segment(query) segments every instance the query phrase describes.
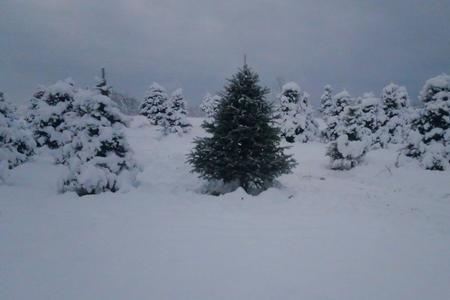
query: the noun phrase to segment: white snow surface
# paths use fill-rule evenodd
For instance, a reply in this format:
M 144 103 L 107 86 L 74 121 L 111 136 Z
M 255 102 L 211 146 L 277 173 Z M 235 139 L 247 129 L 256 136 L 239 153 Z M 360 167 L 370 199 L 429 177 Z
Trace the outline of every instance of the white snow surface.
M 192 138 L 203 134 L 199 119 L 190 119 L 193 129 L 187 135 L 162 137 L 156 129 L 138 119 L 126 132 L 128 140 L 144 170 L 139 176 L 140 186 L 125 193 L 107 193 L 79 198 L 75 193 L 57 194 L 56 183 L 64 168 L 53 164 L 52 158 L 44 154 L 10 171 L 8 182 L 0 187 L 0 300 L 103 299 L 330 299 L 382 299 L 433 300 L 450 299 L 450 172 L 422 170 L 415 162 L 394 168 L 398 146 L 369 152 L 362 164 L 349 171 L 333 171 L 329 169 L 324 143 L 294 143 L 290 149 L 299 163 L 293 173 L 280 177 L 280 187 L 270 189 L 257 196 L 248 196 L 242 189 L 217 197 L 199 194 L 202 183 L 185 163 L 186 155 L 192 147 Z

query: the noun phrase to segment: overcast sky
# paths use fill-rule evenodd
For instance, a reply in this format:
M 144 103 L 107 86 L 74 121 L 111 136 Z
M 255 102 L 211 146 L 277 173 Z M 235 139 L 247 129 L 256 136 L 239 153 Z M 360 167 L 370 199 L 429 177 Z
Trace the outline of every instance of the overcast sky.
M 37 84 L 48 84 L 71 76 L 81 86 L 92 85 L 94 76 L 99 74 L 100 67 L 106 67 L 108 80 L 116 90 L 141 99 L 147 87 L 155 80 L 169 89 L 182 87 L 191 105 L 197 103 L 207 91 L 214 92 L 220 90 L 226 80 L 242 63 L 243 53 L 247 53 L 249 65 L 259 72 L 262 82 L 276 92 L 278 80 L 294 81 L 311 94 L 314 102 L 320 97 L 323 85 L 330 83 L 336 92 L 345 88 L 355 97 L 366 91 L 379 92 L 383 86 L 392 81 L 406 86 L 413 100 L 417 100 L 417 94 L 426 79 L 442 73 L 450 73 L 450 0 L 384 0 L 372 1 L 350 0 L 345 1 L 263 0 L 202 0 L 198 1 L 176 0 L 113 0 L 105 1 L 83 0 L 0 0 L 0 88 L 9 100 L 26 103 Z

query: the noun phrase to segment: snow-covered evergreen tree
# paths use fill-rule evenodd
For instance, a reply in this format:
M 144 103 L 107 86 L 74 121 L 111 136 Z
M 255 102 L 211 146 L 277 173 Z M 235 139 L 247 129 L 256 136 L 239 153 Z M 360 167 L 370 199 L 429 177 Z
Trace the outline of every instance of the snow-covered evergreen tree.
M 334 95 L 332 100 L 333 104 L 329 111 L 328 116 L 326 120 L 326 128 L 322 132 L 322 137 L 325 142 L 333 141 L 338 137 L 337 129 L 339 126 L 340 120 L 340 116 L 344 109 L 351 104 L 352 100 L 350 94 L 345 90 L 335 95 Z
M 166 114 L 167 104 L 169 98 L 166 91 L 162 86 L 157 83 L 153 83 L 147 91 L 145 98 L 141 106 L 140 110 L 140 114 L 146 116 L 150 120 L 151 124 L 156 125 L 162 125 L 161 123 Z
M 188 122 L 187 115 L 186 105 L 183 94 L 182 89 L 176 89 L 172 94 L 168 102 L 168 106 L 166 110 L 162 124 L 163 130 L 162 128 L 164 134 L 176 133 L 180 135 L 189 131 L 192 125 Z
M 105 96 L 110 97 L 112 94 L 112 87 L 108 85 L 107 81 L 105 78 L 101 77 L 95 77 L 95 82 L 96 82 L 94 90 L 98 91 L 100 94 Z
M 218 107 L 221 101 L 221 97 L 218 95 L 212 95 L 208 92 L 204 97 L 201 104 L 200 103 L 200 108 L 205 114 L 207 119 L 213 119 L 218 109 Z
M 292 143 L 296 141 L 303 142 L 307 142 L 315 139 L 318 133 L 318 126 L 313 117 L 311 108 L 309 104 L 309 96 L 306 92 L 302 91 L 298 85 L 294 82 L 290 82 L 283 85 L 281 93 L 279 97 L 280 104 L 279 111 L 281 134 L 288 142 Z
M 421 164 L 425 169 L 436 170 L 448 170 L 450 167 L 450 75 L 443 74 L 428 80 L 424 86 L 420 94 L 420 98 L 424 105 L 423 109 L 420 112 L 419 116 L 412 121 L 412 130 L 408 138 L 408 144 L 404 151 L 405 155 L 419 160 Z
M 6 101 L 2 92 L 0 92 L 0 170 L 0 177 L 0 181 L 4 180 L 7 172 L 5 169 L 10 169 L 28 160 L 34 153 L 36 145 L 32 135 L 25 123 L 17 114 L 15 106 L 11 103 Z
M 331 86 L 332 85 L 325 85 L 323 94 L 322 95 L 320 99 L 320 111 L 324 120 L 326 120 L 330 113 L 333 109 L 334 104 L 333 101 L 333 95 L 332 97 L 333 90 Z
M 71 140 L 71 133 L 67 129 L 66 123 L 65 119 L 71 115 L 73 99 L 76 89 L 73 82 L 70 78 L 63 81 L 59 81 L 54 84 L 47 87 L 40 87 L 31 100 L 30 109 L 27 119 L 31 124 L 33 131 L 33 135 L 38 146 L 47 146 L 51 149 L 56 149 L 60 147 Z
M 362 113 L 360 106 L 356 105 L 354 106 L 346 106 L 340 115 L 342 120 L 336 129 L 337 134 L 337 138 L 328 145 L 327 154 L 330 158 L 330 165 L 332 169 L 341 170 L 347 170 L 352 168 L 359 164 L 362 161 L 370 146 L 370 133 L 368 129 L 363 126 Z
M 125 120 L 123 115 L 112 101 L 107 97 L 88 90 L 79 90 L 75 95 L 75 100 L 72 105 L 75 116 L 70 125 L 74 134 L 70 144 L 65 145 L 64 150 L 68 170 L 59 183 L 60 192 L 73 191 L 80 195 L 95 194 L 107 191 L 115 192 L 119 190 L 125 190 L 132 186 L 136 185 L 136 176 L 139 168 L 133 158 L 123 130 Z
M 221 104 L 213 122 L 206 122 L 202 125 L 210 135 L 196 140 L 196 144 L 188 159 L 193 166 L 193 170 L 205 179 L 222 181 L 227 184 L 236 184 L 249 193 L 257 193 L 271 185 L 275 178 L 285 173 L 289 173 L 296 162 L 288 155 L 284 154 L 284 148 L 280 146 L 279 129 L 272 126 L 272 108 L 265 98 L 269 90 L 259 85 L 259 76 L 255 73 L 245 64 L 243 68 L 229 80 L 229 84 L 225 88 Z
M 391 143 L 396 144 L 404 142 L 407 136 L 409 130 L 408 126 L 411 118 L 409 109 L 410 105 L 409 97 L 405 87 L 392 83 L 383 88 L 381 98 L 381 106 L 383 110 L 382 128 L 381 129 L 382 139 L 386 143 Z
M 384 115 L 381 109 L 380 104 L 381 100 L 372 93 L 365 93 L 362 97 L 358 98 L 357 102 L 361 108 L 361 118 L 363 126 L 368 129 L 367 132 L 370 133 L 371 141 L 371 147 L 376 148 L 384 147 L 386 143 L 386 139 L 383 135 L 380 129 L 384 119 Z

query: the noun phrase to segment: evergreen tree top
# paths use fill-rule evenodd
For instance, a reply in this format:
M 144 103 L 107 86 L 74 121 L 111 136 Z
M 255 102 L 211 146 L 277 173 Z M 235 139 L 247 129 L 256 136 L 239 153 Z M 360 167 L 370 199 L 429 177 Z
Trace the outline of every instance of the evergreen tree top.
M 266 95 L 270 92 L 268 88 L 262 87 L 258 85 L 259 81 L 259 76 L 255 71 L 254 73 L 246 63 L 237 73 L 233 75 L 231 79 L 228 79 L 228 85 L 226 85 L 222 96 L 224 100 L 239 100 L 244 97 L 251 99 L 258 100 L 264 100 Z

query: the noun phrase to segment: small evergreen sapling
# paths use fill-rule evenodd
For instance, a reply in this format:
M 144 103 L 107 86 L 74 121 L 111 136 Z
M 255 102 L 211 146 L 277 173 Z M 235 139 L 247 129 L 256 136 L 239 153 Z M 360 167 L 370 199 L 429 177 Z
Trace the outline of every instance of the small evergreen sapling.
M 332 99 L 333 105 L 329 111 L 328 116 L 326 120 L 326 126 L 322 133 L 322 137 L 325 142 L 333 141 L 337 138 L 338 134 L 337 129 L 340 125 L 341 119 L 341 115 L 345 108 L 346 107 L 351 104 L 352 100 L 350 94 L 345 90 L 335 95 Z
M 420 94 L 420 98 L 424 105 L 420 113 L 412 122 L 412 130 L 408 138 L 408 143 L 404 151 L 405 156 L 419 160 L 421 165 L 426 169 L 433 170 L 446 170 L 450 168 L 450 76 L 443 74 L 427 81 Z
M 157 83 L 153 83 L 147 91 L 145 98 L 140 108 L 140 114 L 146 116 L 150 121 L 151 125 L 163 125 L 162 123 L 165 117 L 166 112 L 167 108 L 167 103 L 169 100 L 166 90 L 162 86 Z
M 325 121 L 327 119 L 333 109 L 334 104 L 332 95 L 333 91 L 331 85 L 325 85 L 323 94 L 322 95 L 320 99 L 320 111 Z
M 186 105 L 183 94 L 182 89 L 178 89 L 173 92 L 169 101 L 168 102 L 168 106 L 162 122 L 162 129 L 164 134 L 177 133 L 179 136 L 189 131 L 192 125 L 188 122 L 187 115 Z
M 110 98 L 87 90 L 80 90 L 76 95 L 73 105 L 76 116 L 72 121 L 71 127 L 74 133 L 72 142 L 65 146 L 66 159 L 68 168 L 66 173 L 59 182 L 59 188 L 60 192 L 73 191 L 80 196 L 108 191 L 115 192 L 119 190 L 126 191 L 129 187 L 137 184 L 136 178 L 139 168 L 135 162 L 123 131 L 125 120 L 123 116 Z
M 68 129 L 66 120 L 71 118 L 73 98 L 77 90 L 74 85 L 74 83 L 70 78 L 63 81 L 59 81 L 54 84 L 47 87 L 40 87 L 31 100 L 30 109 L 27 118 L 33 130 L 33 135 L 38 147 L 46 146 L 51 149 L 56 149 L 62 146 L 71 140 L 71 133 Z
M 286 140 L 288 142 L 292 143 L 296 141 L 303 142 L 314 140 L 318 133 L 318 126 L 313 117 L 309 102 L 309 95 L 305 92 L 303 92 L 297 84 L 293 82 L 290 82 L 282 86 L 282 91 L 279 97 L 280 103 L 278 116 L 280 117 L 281 134 Z
M 18 117 L 16 109 L 12 103 L 6 101 L 2 92 L 0 92 L 0 170 L 0 177 L 5 179 L 7 171 L 4 169 L 11 169 L 27 161 L 34 153 L 36 145 L 31 133 L 23 120 Z
M 342 121 L 337 129 L 337 136 L 336 140 L 330 143 L 327 149 L 327 153 L 326 155 L 330 157 L 330 165 L 332 169 L 339 170 L 347 170 L 352 168 L 359 164 L 363 159 L 369 148 L 370 144 L 370 133 L 368 129 L 363 126 L 363 122 L 361 118 L 362 114 L 360 106 L 347 106 L 342 113 Z
M 204 122 L 203 126 L 210 136 L 196 139 L 194 148 L 188 156 L 188 161 L 193 167 L 194 172 L 199 173 L 200 177 L 210 180 L 221 181 L 226 184 L 234 184 L 243 188 L 246 192 L 255 194 L 265 189 L 273 183 L 276 177 L 289 172 L 296 164 L 290 155 L 284 154 L 284 148 L 280 146 L 279 129 L 273 126 L 272 117 L 273 113 L 271 105 L 266 101 L 267 89 L 259 86 L 259 76 L 245 64 L 229 81 L 222 94 L 222 100 L 215 118 L 214 122 Z
M 204 97 L 201 104 L 200 103 L 200 108 L 205 114 L 207 119 L 212 120 L 217 112 L 218 108 L 219 105 L 221 101 L 221 97 L 218 95 L 212 95 L 208 92 Z
M 362 125 L 367 129 L 367 133 L 370 133 L 371 141 L 371 148 L 377 148 L 384 147 L 386 144 L 386 137 L 384 137 L 380 129 L 384 119 L 384 115 L 381 109 L 380 104 L 380 99 L 376 97 L 373 93 L 365 93 L 362 97 L 358 99 L 359 105 L 361 108 L 361 115 Z
M 391 143 L 395 144 L 402 143 L 406 140 L 408 132 L 408 126 L 410 122 L 410 110 L 409 97 L 406 88 L 392 83 L 383 88 L 381 98 L 382 103 L 381 105 L 384 115 L 383 122 L 381 125 L 382 134 L 386 143 Z

